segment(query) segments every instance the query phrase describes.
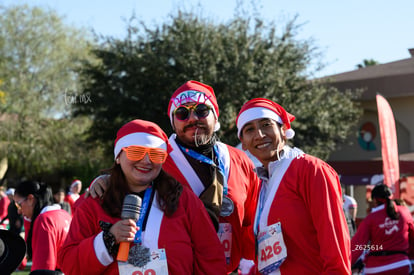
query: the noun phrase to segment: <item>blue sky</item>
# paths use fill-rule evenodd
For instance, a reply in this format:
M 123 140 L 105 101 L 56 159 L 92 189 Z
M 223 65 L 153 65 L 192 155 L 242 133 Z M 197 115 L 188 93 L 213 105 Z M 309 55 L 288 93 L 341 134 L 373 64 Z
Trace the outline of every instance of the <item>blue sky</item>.
M 374 59 L 383 63 L 409 58 L 408 48 L 414 48 L 414 37 L 413 33 L 414 21 L 412 14 L 414 7 L 414 1 L 410 0 L 393 1 L 377 0 L 354 0 L 340 1 L 316 0 L 310 1 L 300 0 L 255 0 L 259 5 L 259 12 L 265 19 L 283 23 L 294 16 L 298 15 L 297 23 L 303 23 L 297 37 L 301 39 L 313 38 L 318 49 L 324 53 L 322 60 L 327 66 L 318 76 L 324 76 L 354 70 L 363 59 Z M 0 0 L 1 4 L 5 5 L 29 3 L 52 8 L 66 18 L 66 22 L 79 27 L 92 28 L 100 34 L 123 37 L 125 33 L 125 24 L 122 18 L 127 18 L 134 12 L 148 23 L 159 23 L 164 22 L 165 18 L 178 7 L 193 11 L 198 14 L 224 22 L 234 15 L 237 0 L 120 0 L 116 1 L 100 0 Z M 251 0 L 244 0 L 246 7 L 250 7 Z

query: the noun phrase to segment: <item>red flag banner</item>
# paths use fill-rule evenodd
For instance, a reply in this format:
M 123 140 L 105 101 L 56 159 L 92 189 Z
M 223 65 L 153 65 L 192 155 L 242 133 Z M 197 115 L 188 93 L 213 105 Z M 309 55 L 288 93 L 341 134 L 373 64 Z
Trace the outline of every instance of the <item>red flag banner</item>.
M 381 140 L 381 149 L 383 164 L 384 183 L 390 187 L 393 192 L 395 197 L 398 198 L 399 196 L 399 179 L 400 177 L 399 164 L 398 145 L 396 131 L 394 116 L 391 108 L 389 104 L 385 98 L 378 94 L 377 93 L 376 97 L 378 112 L 379 124 Z

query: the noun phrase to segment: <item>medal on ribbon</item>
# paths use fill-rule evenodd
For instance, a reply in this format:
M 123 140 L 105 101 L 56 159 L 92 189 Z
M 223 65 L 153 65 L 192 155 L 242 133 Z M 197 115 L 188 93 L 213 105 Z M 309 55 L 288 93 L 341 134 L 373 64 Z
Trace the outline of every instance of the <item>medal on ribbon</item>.
M 234 209 L 234 204 L 232 200 L 229 197 L 225 196 L 224 195 L 222 203 L 220 215 L 223 217 L 225 217 L 229 216 L 233 213 Z
M 149 248 L 139 244 L 138 244 L 136 245 L 135 245 L 129 250 L 128 263 L 138 267 L 142 267 L 149 263 L 150 261 L 150 252 Z

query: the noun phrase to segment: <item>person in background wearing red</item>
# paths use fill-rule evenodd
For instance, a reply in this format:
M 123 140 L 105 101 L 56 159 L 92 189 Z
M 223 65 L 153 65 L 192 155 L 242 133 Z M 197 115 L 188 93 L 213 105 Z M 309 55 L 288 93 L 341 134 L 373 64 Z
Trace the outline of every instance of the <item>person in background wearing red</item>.
M 171 148 L 166 135 L 155 123 L 136 119 L 119 128 L 115 142 L 113 167 L 108 171 L 110 175 L 108 188 L 102 199 L 87 197 L 76 209 L 69 234 L 59 257 L 63 272 L 68 275 L 89 274 L 119 274 L 122 270 L 126 274 L 168 274 L 172 275 L 195 274 L 211 274 L 224 275 L 226 271 L 224 252 L 208 215 L 202 203 L 189 188 L 183 186 L 161 169 Z M 134 194 L 142 198 L 142 203 L 139 217 L 137 221 L 130 219 L 121 219 L 124 197 L 128 194 Z M 132 242 L 127 261 L 116 261 L 120 242 Z
M 412 217 L 407 207 L 396 205 L 392 198 L 391 190 L 384 184 L 378 184 L 372 191 L 371 195 L 374 206 L 369 214 L 360 224 L 354 236 L 351 241 L 352 255 L 352 264 L 354 264 L 365 250 L 369 250 L 364 259 L 365 266 L 364 269 L 364 274 L 398 275 L 410 274 L 411 269 L 408 255 L 410 247 L 414 247 L 414 226 Z
M 66 195 L 64 201 L 68 202 L 70 204 L 71 210 L 72 216 L 75 210 L 75 203 L 80 197 L 80 193 L 82 189 L 82 183 L 80 180 L 76 179 L 74 180 L 73 180 L 70 186 L 69 191 Z
M 240 110 L 236 121 L 238 133 L 243 149 L 248 151 L 262 163 L 263 167 L 257 167 L 257 172 L 262 181 L 254 225 L 257 247 L 257 265 L 260 272 L 266 274 L 339 274 L 347 275 L 351 274 L 350 255 L 350 239 L 347 225 L 342 206 L 341 188 L 338 175 L 328 164 L 317 158 L 307 154 L 297 148 L 292 148 L 287 144 L 287 140 L 293 138 L 295 133 L 291 127 L 291 123 L 295 117 L 287 112 L 284 108 L 275 102 L 262 98 L 255 98 L 245 103 Z
M 8 207 L 10 203 L 10 201 L 7 195 L 4 191 L 4 189 L 1 185 L 0 190 L 0 220 L 2 220 L 7 216 L 8 212 Z M 0 228 L 1 230 L 1 226 Z
M 0 218 L 0 224 L 1 224 L 6 220 L 8 220 L 8 230 L 12 231 L 17 234 L 18 234 L 22 231 L 23 225 L 23 219 L 22 215 L 18 213 L 18 210 L 13 200 L 14 196 L 15 189 L 14 188 L 10 188 L 5 192 L 8 197 L 10 201 L 7 211 L 7 216 L 2 219 L 2 221 Z
M 24 229 L 29 231 L 26 239 L 27 247 L 27 251 L 28 257 L 32 259 L 32 264 L 31 271 L 40 270 L 59 270 L 60 267 L 57 262 L 57 255 L 68 233 L 71 222 L 71 216 L 57 204 L 54 204 L 52 191 L 50 187 L 43 183 L 34 181 L 23 181 L 15 188 L 14 200 L 20 212 L 30 223 L 30 227 Z

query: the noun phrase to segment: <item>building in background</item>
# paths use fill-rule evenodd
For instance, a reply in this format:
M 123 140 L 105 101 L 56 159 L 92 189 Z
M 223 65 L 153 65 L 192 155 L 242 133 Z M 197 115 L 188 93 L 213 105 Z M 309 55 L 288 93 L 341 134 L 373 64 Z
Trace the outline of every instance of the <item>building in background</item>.
M 376 101 L 376 93 L 380 94 L 387 100 L 391 107 L 394 115 L 397 133 L 401 180 L 400 187 L 401 196 L 414 214 L 414 48 L 409 50 L 411 57 L 407 59 L 362 68 L 352 71 L 325 77 L 330 79 L 330 84 L 342 91 L 350 89 L 362 89 L 361 104 L 364 112 L 358 126 L 358 132 L 350 137 L 352 145 L 340 144 L 337 150 L 331 154 L 328 163 L 333 166 L 340 175 L 342 184 L 346 186 L 347 192 L 357 200 L 359 206 L 357 215 L 357 219 L 362 219 L 366 216 L 369 206 L 367 201 L 370 197 L 370 193 L 373 184 L 377 183 L 381 178 L 382 172 L 381 141 L 378 119 L 378 113 Z

